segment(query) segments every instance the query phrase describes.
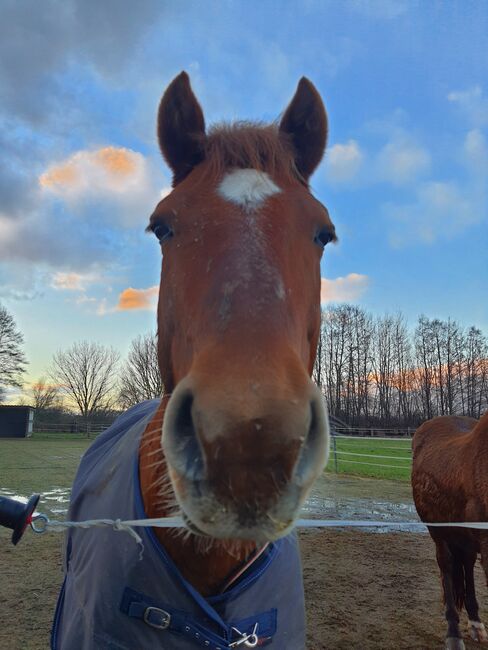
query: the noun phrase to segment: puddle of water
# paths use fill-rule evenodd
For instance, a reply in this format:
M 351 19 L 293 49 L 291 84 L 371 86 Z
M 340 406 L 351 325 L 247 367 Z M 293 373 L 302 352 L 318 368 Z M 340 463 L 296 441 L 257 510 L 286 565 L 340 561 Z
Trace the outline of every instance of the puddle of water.
M 28 499 L 29 498 L 19 495 L 15 494 L 13 491 L 6 489 L 0 488 L 0 496 L 5 496 L 17 501 L 24 503 L 27 503 Z
M 41 495 L 41 499 L 47 501 L 55 501 L 59 503 L 69 503 L 70 493 L 70 489 L 66 488 L 54 488 L 49 491 L 43 492 Z
M 36 510 L 34 514 L 38 515 L 42 512 L 48 515 L 61 515 L 65 516 L 68 510 L 68 507 L 70 495 L 70 488 L 52 488 L 51 490 L 41 493 L 41 497 L 39 503 L 40 510 Z M 16 494 L 15 491 L 8 488 L 0 487 L 0 496 L 5 496 L 26 504 L 28 497 L 26 496 Z M 61 506 L 66 505 L 66 507 Z
M 350 519 L 385 521 L 419 521 L 412 498 L 410 484 L 393 481 L 374 479 L 368 479 L 331 474 L 326 474 L 318 479 L 311 493 L 302 510 L 301 516 L 305 518 L 335 519 L 352 520 Z M 380 533 L 391 532 L 397 530 L 394 525 L 381 528 L 362 528 L 363 531 Z M 412 527 L 411 531 L 419 532 Z

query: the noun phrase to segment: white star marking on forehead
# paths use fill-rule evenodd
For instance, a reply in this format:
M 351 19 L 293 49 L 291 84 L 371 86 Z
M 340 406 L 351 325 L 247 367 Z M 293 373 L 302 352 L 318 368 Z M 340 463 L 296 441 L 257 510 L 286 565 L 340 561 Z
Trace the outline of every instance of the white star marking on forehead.
M 240 206 L 246 211 L 255 211 L 268 197 L 281 192 L 280 188 L 274 183 L 267 173 L 251 169 L 235 169 L 225 175 L 216 191 L 225 199 Z

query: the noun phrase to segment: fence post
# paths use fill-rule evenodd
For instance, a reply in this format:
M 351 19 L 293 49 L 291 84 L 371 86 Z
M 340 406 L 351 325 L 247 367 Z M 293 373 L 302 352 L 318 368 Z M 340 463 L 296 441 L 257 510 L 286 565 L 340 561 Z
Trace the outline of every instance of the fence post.
M 332 438 L 333 445 L 334 465 L 335 470 L 336 474 L 338 472 L 337 455 L 336 442 L 336 438 L 334 433 L 331 434 Z

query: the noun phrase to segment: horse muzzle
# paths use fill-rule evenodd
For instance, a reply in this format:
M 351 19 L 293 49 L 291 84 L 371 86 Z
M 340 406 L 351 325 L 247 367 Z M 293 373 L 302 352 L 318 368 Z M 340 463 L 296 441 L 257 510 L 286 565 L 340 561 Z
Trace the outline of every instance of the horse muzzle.
M 164 419 L 162 442 L 175 495 L 189 529 L 193 532 L 217 538 L 269 541 L 287 534 L 291 529 L 314 481 L 322 472 L 328 460 L 329 436 L 328 420 L 323 395 L 308 378 L 300 395 L 274 397 L 271 390 L 263 389 L 264 398 L 254 394 L 231 401 L 223 394 L 218 400 L 208 391 L 199 391 L 191 377 L 186 377 L 177 387 L 168 403 Z

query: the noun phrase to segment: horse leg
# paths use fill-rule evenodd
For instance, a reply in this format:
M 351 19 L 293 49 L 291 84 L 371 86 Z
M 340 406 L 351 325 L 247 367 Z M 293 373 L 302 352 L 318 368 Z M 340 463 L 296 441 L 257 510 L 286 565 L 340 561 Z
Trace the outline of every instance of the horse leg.
M 474 576 L 474 568 L 477 558 L 477 554 L 476 550 L 463 550 L 463 560 L 465 580 L 465 605 L 469 620 L 468 625 L 468 631 L 473 641 L 482 642 L 488 641 L 488 636 L 484 626 L 479 617 L 479 606 L 476 598 Z
M 485 575 L 487 585 L 488 587 L 488 532 L 484 531 L 480 531 L 479 534 L 480 553 L 481 559 L 481 564 L 483 568 Z
M 462 637 L 459 626 L 459 613 L 455 602 L 459 600 L 459 590 L 456 589 L 457 583 L 456 578 L 459 578 L 459 567 L 456 561 L 456 557 L 451 551 L 448 544 L 443 540 L 438 538 L 434 533 L 433 537 L 436 544 L 436 558 L 440 569 L 444 595 L 445 609 L 445 616 L 447 621 L 448 627 L 445 646 L 446 650 L 465 650 L 465 646 Z

